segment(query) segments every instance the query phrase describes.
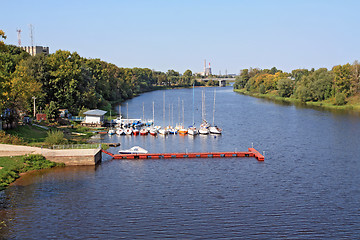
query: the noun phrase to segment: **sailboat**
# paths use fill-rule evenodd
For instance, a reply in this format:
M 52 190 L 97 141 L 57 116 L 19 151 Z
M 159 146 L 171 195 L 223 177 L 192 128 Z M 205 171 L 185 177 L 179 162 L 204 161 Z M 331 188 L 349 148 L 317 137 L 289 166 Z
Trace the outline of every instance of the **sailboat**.
M 188 130 L 188 134 L 191 135 L 197 135 L 198 133 L 198 131 L 195 126 L 194 111 L 194 88 L 195 82 L 193 85 L 193 110 L 192 108 L 193 112 L 193 125 L 191 126 L 189 126 Z
M 205 97 L 205 93 L 203 90 L 202 95 L 202 120 L 203 118 L 201 125 L 200 124 L 199 134 L 201 134 L 206 135 L 210 133 L 209 129 L 207 129 L 211 126 L 209 125 L 211 124 L 207 123 L 206 118 L 206 110 Z
M 112 128 L 112 126 L 111 111 L 110 109 L 110 128 L 108 132 L 109 135 L 113 135 L 117 132 Z
M 179 130 L 179 132 L 178 130 L 179 134 L 185 135 L 189 132 L 188 131 L 184 126 L 184 100 L 182 100 L 182 105 L 183 117 L 183 121 L 182 125 Z
M 215 105 L 216 93 L 216 89 L 214 89 L 214 98 L 213 113 L 213 121 L 212 126 L 209 127 L 209 129 L 210 133 L 215 134 L 221 134 L 222 130 L 216 126 L 214 122 L 215 122 Z
M 167 135 L 168 133 L 168 131 L 165 126 L 165 91 L 163 94 L 163 127 L 158 130 L 159 134 L 163 135 Z
M 150 128 L 149 131 L 149 132 L 152 136 L 156 136 L 158 132 L 158 131 L 154 125 L 154 118 L 155 112 L 154 114 L 155 110 L 154 103 L 153 101 L 153 117 L 152 121 L 153 123 Z

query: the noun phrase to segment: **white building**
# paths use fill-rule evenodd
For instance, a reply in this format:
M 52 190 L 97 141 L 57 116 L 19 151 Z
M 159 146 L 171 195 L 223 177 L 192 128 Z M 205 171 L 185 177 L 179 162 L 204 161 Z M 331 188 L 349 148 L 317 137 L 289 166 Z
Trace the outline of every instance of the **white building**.
M 95 125 L 103 124 L 104 122 L 104 115 L 108 112 L 106 111 L 101 110 L 97 109 L 93 109 L 95 110 L 90 110 L 85 112 L 84 115 L 85 115 L 85 119 L 84 119 L 83 123 L 88 124 L 97 124 Z
M 46 54 L 44 55 L 49 55 L 49 47 L 37 46 L 22 46 L 24 47 L 20 47 L 25 51 L 28 52 L 31 56 L 35 56 L 41 53 Z

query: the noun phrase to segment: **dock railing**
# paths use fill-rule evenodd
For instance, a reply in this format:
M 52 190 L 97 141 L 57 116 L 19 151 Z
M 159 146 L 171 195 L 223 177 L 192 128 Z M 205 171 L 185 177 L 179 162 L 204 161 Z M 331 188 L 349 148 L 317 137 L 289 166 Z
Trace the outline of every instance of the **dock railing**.
M 102 147 L 101 144 L 70 144 L 66 145 L 53 145 L 49 148 L 51 149 L 55 149 L 59 150 L 62 149 L 97 149 Z

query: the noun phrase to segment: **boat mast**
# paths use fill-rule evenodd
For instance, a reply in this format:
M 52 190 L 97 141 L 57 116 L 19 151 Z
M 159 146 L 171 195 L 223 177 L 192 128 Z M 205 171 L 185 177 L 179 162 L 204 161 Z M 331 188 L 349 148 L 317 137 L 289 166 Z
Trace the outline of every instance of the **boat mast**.
M 145 122 L 144 109 L 144 101 L 143 104 L 143 121 Z
M 204 92 L 204 118 L 206 121 L 206 100 L 205 89 Z
M 165 128 L 165 90 L 163 93 L 163 125 Z
M 213 127 L 215 124 L 214 125 L 215 112 L 215 106 L 216 92 L 216 87 L 214 90 L 214 99 L 213 112 Z
M 204 108 L 203 110 L 204 106 L 204 90 L 202 90 L 202 103 L 201 107 L 202 115 L 202 122 L 204 119 Z
M 154 123 L 154 109 L 155 111 L 154 104 L 154 100 L 153 103 L 153 125 Z
M 171 117 L 172 115 L 171 122 L 172 127 L 174 127 L 173 117 L 175 116 L 173 116 L 174 114 L 173 115 L 174 107 L 173 102 L 171 106 L 172 106 L 172 112 Z
M 178 97 L 178 124 L 182 123 L 181 122 L 180 106 L 180 97 Z
M 184 100 L 182 100 L 182 104 L 183 118 L 183 127 L 185 127 L 184 122 Z
M 194 88 L 195 82 L 193 85 L 193 104 L 192 108 L 193 112 L 193 126 L 195 126 L 194 113 Z

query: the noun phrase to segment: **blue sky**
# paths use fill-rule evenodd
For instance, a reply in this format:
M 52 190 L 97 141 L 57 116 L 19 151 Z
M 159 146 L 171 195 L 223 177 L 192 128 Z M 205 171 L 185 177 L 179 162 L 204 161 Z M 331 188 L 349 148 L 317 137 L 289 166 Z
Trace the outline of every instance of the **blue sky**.
M 316 68 L 325 67 L 330 68 L 335 65 L 349 63 L 360 59 L 360 33 L 359 29 L 360 17 L 360 1 L 354 0 L 262 0 L 221 0 L 217 1 L 207 0 L 111 0 L 94 1 L 88 0 L 55 1 L 1 0 L 0 29 L 4 30 L 8 38 L 4 41 L 8 44 L 17 44 L 17 28 L 22 28 L 22 46 L 30 45 L 29 24 L 34 25 L 34 35 L 35 45 L 50 46 L 50 53 L 60 49 L 78 52 L 82 56 L 88 58 L 98 58 L 122 67 L 143 67 L 164 71 L 173 69 L 182 73 L 187 69 L 197 72 L 202 71 L 204 58 L 211 63 L 213 73 L 238 73 L 240 69 L 252 67 L 265 68 L 276 67 L 285 71 L 300 68 Z

